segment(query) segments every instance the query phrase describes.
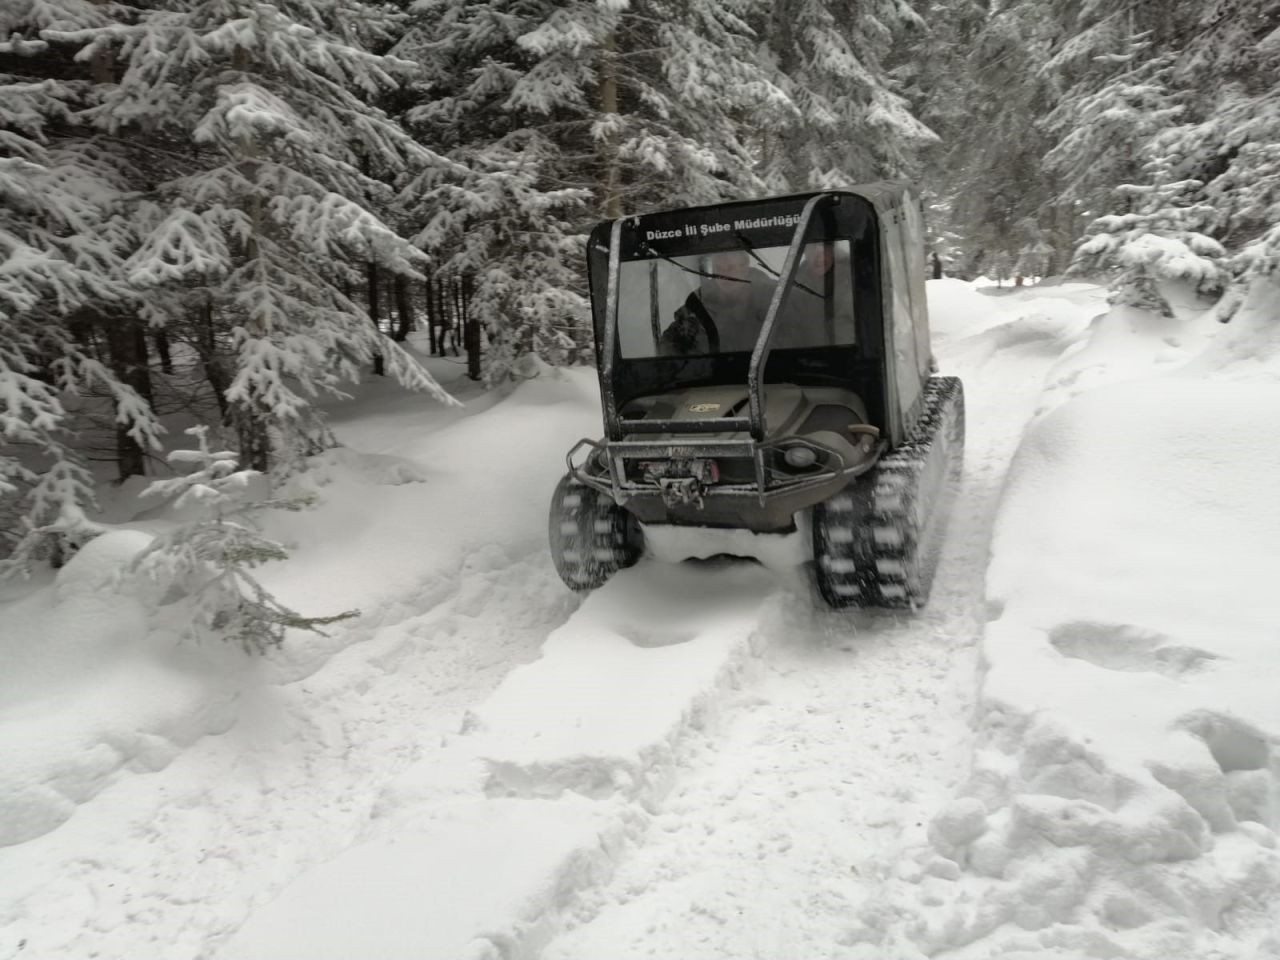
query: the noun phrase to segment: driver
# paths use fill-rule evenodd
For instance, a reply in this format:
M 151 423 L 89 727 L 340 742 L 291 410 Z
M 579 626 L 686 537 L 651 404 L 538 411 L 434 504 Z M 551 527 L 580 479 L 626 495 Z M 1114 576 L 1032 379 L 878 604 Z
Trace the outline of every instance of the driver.
M 760 333 L 773 294 L 774 282 L 763 272 L 752 267 L 749 255 L 744 249 L 718 252 L 711 257 L 708 273 L 714 275 L 704 277 L 698 290 L 690 294 L 683 305 L 675 311 L 675 319 L 662 334 L 659 345 L 660 355 L 685 355 L 752 350 Z

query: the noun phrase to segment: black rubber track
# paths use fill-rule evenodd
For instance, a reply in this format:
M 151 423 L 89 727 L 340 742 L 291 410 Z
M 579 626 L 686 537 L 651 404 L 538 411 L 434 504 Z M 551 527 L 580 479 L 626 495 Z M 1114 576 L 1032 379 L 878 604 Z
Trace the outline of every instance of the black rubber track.
M 964 396 L 959 378 L 934 376 L 925 383 L 923 411 L 911 435 L 867 474 L 811 512 L 815 577 L 820 595 L 832 607 L 871 607 L 913 609 L 926 605 L 931 590 L 946 521 L 962 471 L 964 439 Z

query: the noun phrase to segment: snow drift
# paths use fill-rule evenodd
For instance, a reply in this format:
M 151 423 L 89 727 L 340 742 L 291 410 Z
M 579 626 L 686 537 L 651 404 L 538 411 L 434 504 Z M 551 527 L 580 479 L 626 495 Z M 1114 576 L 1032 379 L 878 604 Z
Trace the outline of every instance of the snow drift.
M 985 631 L 972 774 L 930 828 L 931 849 L 917 852 L 916 920 L 904 930 L 913 950 L 959 957 L 1024 956 L 1280 958 L 1280 857 L 1276 835 L 1280 828 L 1280 593 L 1280 504 L 1273 485 L 1280 466 L 1273 425 L 1280 421 L 1280 387 L 1258 367 L 1236 344 L 1227 351 L 1212 337 L 1240 338 L 1240 331 L 1205 330 L 1206 316 L 1167 321 L 1119 307 L 1094 322 L 1089 341 L 1062 361 L 1049 381 L 1049 410 L 1028 429 L 1012 467 L 995 530 L 986 591 L 991 620 Z M 1213 357 L 1214 379 L 1203 379 L 1207 357 Z

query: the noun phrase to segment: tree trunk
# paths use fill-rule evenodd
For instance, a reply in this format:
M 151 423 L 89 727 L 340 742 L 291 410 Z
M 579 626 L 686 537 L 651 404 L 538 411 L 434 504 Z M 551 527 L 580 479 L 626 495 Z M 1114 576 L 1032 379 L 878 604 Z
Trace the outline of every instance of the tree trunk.
M 437 332 L 437 321 L 433 293 L 433 283 L 429 276 L 424 282 L 425 302 L 429 348 L 430 355 L 435 356 L 439 355 Z
M 255 413 L 241 408 L 236 413 L 236 427 L 239 440 L 239 466 L 265 473 L 270 468 L 270 445 L 268 433 L 264 419 Z
M 160 362 L 162 372 L 167 375 L 173 374 L 174 370 L 172 358 L 171 343 L 167 329 L 162 327 L 156 330 L 153 335 L 153 339 L 156 353 Z
M 438 276 L 434 282 L 434 299 L 436 316 L 439 324 L 437 338 L 441 357 L 452 351 L 453 356 L 458 356 L 458 344 L 453 328 L 454 319 L 450 311 L 451 307 L 446 295 L 448 281 Z
M 398 317 L 398 324 L 393 336 L 397 342 L 404 342 L 414 327 L 413 309 L 409 281 L 400 275 L 395 275 L 393 285 L 393 289 Z
M 475 382 L 481 379 L 481 340 L 479 322 L 469 315 L 469 286 L 466 279 L 454 281 L 454 292 L 457 318 L 463 332 L 467 357 L 468 377 Z
M 201 321 L 198 325 L 198 343 L 201 360 L 205 373 L 205 377 L 213 392 L 223 424 L 229 424 L 231 415 L 227 393 L 231 381 L 218 353 L 214 311 L 212 301 L 207 301 L 203 309 Z
M 620 173 L 616 144 L 613 136 L 609 135 L 602 139 L 601 150 L 604 171 L 602 205 L 605 216 L 611 220 L 622 217 L 622 206 L 620 194 Z M 618 90 L 616 60 L 616 42 L 614 34 L 610 33 L 605 40 L 599 61 L 599 89 L 601 110 L 603 114 L 618 115 Z
M 154 406 L 148 361 L 146 335 L 140 325 L 124 318 L 105 316 L 100 321 L 108 347 L 112 369 L 118 380 L 138 393 L 150 406 Z M 128 434 L 126 426 L 117 422 L 115 426 L 115 442 L 118 479 L 122 482 L 132 476 L 146 475 L 146 451 Z
M 123 383 L 133 388 L 152 406 L 152 395 L 145 334 L 140 326 L 124 318 L 101 315 L 96 318 L 107 344 L 110 364 L 116 377 Z M 117 422 L 115 426 L 115 444 L 118 475 L 121 482 L 132 476 L 145 476 L 145 451 L 127 432 L 125 426 Z M 97 84 L 115 83 L 115 61 L 111 51 L 100 47 L 89 61 L 90 78 Z
M 369 261 L 367 265 L 367 293 L 369 314 L 375 329 L 381 332 L 380 321 L 381 312 L 380 308 L 379 269 L 375 262 Z M 385 375 L 385 361 L 381 352 L 375 352 L 373 360 L 373 372 L 377 375 Z

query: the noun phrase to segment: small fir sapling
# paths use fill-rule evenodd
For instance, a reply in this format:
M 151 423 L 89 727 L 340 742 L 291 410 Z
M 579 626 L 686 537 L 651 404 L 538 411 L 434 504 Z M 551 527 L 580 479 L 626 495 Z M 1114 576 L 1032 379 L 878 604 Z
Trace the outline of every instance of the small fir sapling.
M 1191 284 L 1200 294 L 1218 295 L 1229 278 L 1225 267 L 1226 251 L 1209 233 L 1218 214 L 1214 207 L 1201 201 L 1203 184 L 1193 180 L 1162 183 L 1158 174 L 1154 174 L 1155 185 L 1125 184 L 1115 191 L 1131 207 L 1131 212 L 1099 217 L 1089 227 L 1089 236 L 1077 251 L 1074 270 L 1109 268 L 1119 270 L 1112 284 L 1111 302 L 1134 306 L 1170 316 L 1173 311 L 1158 287 L 1161 281 L 1181 281 Z
M 321 627 L 359 615 L 358 609 L 327 616 L 304 616 L 280 602 L 249 571 L 269 561 L 288 559 L 283 546 L 259 533 L 254 517 L 262 509 L 302 510 L 311 504 L 313 498 L 254 499 L 250 484 L 259 472 L 239 469 L 236 453 L 210 450 L 207 426 L 196 426 L 185 431 L 198 441 L 198 449 L 172 451 L 167 458 L 174 466 L 193 466 L 191 473 L 151 483 L 142 496 L 173 497 L 174 508 L 195 510 L 196 517 L 161 536 L 132 563 L 132 572 L 155 583 L 164 595 L 161 604 L 181 603 L 186 638 L 216 637 L 239 640 L 246 651 L 259 653 L 281 644 L 288 628 L 324 633 Z
M 987 267 L 987 271 L 991 277 L 996 280 L 998 285 L 1011 278 L 1013 267 L 1013 259 L 1006 251 L 1000 250 L 992 256 Z

